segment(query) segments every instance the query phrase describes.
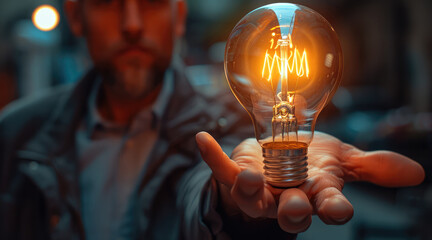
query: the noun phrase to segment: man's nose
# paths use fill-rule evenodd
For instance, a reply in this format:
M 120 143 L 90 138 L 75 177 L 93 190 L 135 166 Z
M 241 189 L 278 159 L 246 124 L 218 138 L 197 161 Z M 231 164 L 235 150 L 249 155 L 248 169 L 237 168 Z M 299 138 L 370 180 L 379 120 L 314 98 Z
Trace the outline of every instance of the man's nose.
M 123 12 L 122 33 L 124 37 L 128 42 L 133 42 L 131 43 L 137 42 L 141 38 L 142 30 L 142 13 L 139 11 L 141 10 L 140 5 L 138 0 L 126 0 L 124 1 Z

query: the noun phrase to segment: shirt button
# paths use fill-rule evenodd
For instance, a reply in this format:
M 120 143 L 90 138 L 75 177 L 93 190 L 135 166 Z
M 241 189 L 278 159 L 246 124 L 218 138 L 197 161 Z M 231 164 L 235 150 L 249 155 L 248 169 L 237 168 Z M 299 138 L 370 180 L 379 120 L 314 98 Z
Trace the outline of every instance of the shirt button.
M 227 120 L 226 118 L 222 117 L 218 119 L 218 123 L 219 127 L 223 128 L 223 127 L 227 126 L 228 121 Z
M 29 163 L 29 166 L 30 170 L 35 171 L 38 169 L 39 165 L 37 162 L 32 161 L 32 162 Z

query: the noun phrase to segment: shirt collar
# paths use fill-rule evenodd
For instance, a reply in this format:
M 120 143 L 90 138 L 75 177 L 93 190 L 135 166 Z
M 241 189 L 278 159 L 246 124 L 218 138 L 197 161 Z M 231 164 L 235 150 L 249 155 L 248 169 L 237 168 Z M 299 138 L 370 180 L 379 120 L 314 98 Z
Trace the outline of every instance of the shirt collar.
M 133 128 L 134 125 L 139 125 L 139 120 L 145 118 L 150 115 L 153 117 L 151 127 L 154 128 L 158 128 L 162 119 L 170 98 L 173 92 L 174 88 L 174 82 L 173 71 L 171 68 L 166 71 L 164 76 L 162 88 L 156 100 L 152 105 L 141 110 L 132 120 L 130 124 Z M 90 137 L 96 130 L 105 129 L 109 129 L 115 131 L 125 131 L 129 126 L 124 126 L 116 124 L 107 120 L 102 117 L 97 109 L 97 99 L 101 86 L 102 78 L 98 76 L 91 89 L 87 104 L 88 109 L 88 113 L 85 118 L 86 127 Z
M 166 109 L 171 96 L 174 90 L 174 74 L 173 69 L 169 68 L 165 73 L 163 84 L 161 91 L 158 97 L 154 103 L 152 107 L 152 111 L 153 111 L 157 119 L 157 120 L 161 120 Z

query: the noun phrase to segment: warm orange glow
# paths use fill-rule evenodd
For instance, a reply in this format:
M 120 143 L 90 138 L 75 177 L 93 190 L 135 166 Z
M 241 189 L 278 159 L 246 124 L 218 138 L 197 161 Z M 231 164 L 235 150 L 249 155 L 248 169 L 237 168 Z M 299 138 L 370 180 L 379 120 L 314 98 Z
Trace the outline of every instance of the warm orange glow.
M 302 77 L 304 76 L 309 77 L 309 67 L 307 53 L 305 49 L 301 54 L 297 48 L 293 46 L 291 39 L 291 35 L 288 35 L 288 38 L 283 40 L 279 40 L 275 43 L 274 37 L 270 41 L 270 48 L 266 52 L 263 65 L 262 72 L 262 78 L 271 81 L 273 72 L 276 68 L 282 79 L 287 79 L 289 74 L 294 74 L 298 77 Z M 273 56 L 269 55 L 269 50 L 275 50 Z M 273 32 L 272 36 L 276 35 Z
M 49 5 L 41 5 L 34 10 L 32 17 L 33 24 L 39 29 L 43 31 L 48 31 L 52 30 L 58 25 L 59 21 L 59 14 L 57 10 L 53 7 Z

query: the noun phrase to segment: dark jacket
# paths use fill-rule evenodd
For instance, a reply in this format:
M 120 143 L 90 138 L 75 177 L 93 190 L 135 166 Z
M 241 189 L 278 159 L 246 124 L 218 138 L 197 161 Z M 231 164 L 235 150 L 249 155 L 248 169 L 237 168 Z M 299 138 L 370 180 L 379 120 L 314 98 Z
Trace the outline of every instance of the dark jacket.
M 75 133 L 78 125 L 86 113 L 87 99 L 96 75 L 96 71 L 91 71 L 75 86 L 63 87 L 35 99 L 26 99 L 13 104 L 4 111 L 0 117 L 0 239 L 84 239 L 84 229 L 81 221 L 78 182 L 78 174 L 75 147 Z M 211 177 L 211 171 L 199 157 L 194 138 L 196 133 L 203 130 L 211 133 L 223 147 L 231 148 L 239 143 L 242 138 L 251 137 L 251 126 L 237 103 L 233 103 L 233 97 L 220 97 L 209 99 L 195 93 L 193 88 L 183 76 L 176 71 L 174 93 L 165 112 L 158 139 L 144 167 L 145 175 L 139 187 L 139 204 L 136 211 L 140 239 L 205 239 L 235 237 L 239 234 L 245 236 L 245 232 L 255 232 L 248 229 L 249 224 L 237 224 L 217 212 L 217 185 Z M 260 222 L 261 230 L 282 233 L 274 220 L 270 223 Z

